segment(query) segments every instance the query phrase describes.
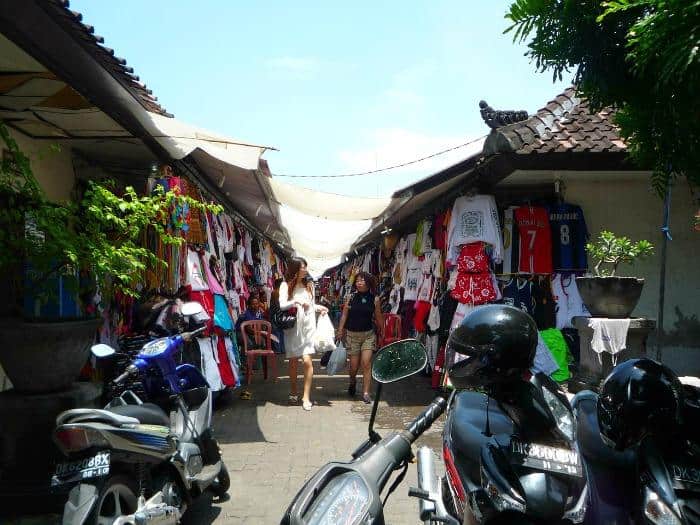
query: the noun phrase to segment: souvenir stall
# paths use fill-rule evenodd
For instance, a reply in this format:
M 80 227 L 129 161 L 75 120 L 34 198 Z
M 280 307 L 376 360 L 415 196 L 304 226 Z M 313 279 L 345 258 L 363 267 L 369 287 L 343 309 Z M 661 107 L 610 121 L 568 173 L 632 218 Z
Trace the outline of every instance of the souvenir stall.
M 126 356 L 136 354 L 149 339 L 179 332 L 182 319 L 178 311 L 183 302 L 198 301 L 204 310 L 199 321 L 205 321 L 209 329 L 192 344 L 187 346 L 180 359 L 200 368 L 214 391 L 241 386 L 243 369 L 235 332 L 236 321 L 246 307 L 251 294 L 258 294 L 269 302 L 275 278 L 284 274 L 284 260 L 274 249 L 269 241 L 254 233 L 238 216 L 225 212 L 218 214 L 175 206 L 167 220 L 167 234 L 183 237 L 186 242 L 179 245 L 165 245 L 154 230 L 142 240 L 144 245 L 167 262 L 166 266 L 149 268 L 144 275 L 138 299 L 120 296 L 102 310 L 104 321 L 101 331 L 101 341 L 120 348 Z M 208 202 L 201 189 L 185 177 L 177 176 L 166 166 L 154 177 L 148 180 L 146 191 L 153 192 L 159 187 L 179 192 L 201 202 Z
M 570 378 L 570 364 L 575 366 L 579 345 L 571 318 L 588 315 L 575 283 L 575 277 L 587 270 L 585 246 L 588 236 L 583 210 L 578 206 L 568 203 L 552 187 L 527 189 L 519 194 L 502 190 L 492 194 L 469 194 L 441 204 L 402 231 L 395 231 L 384 236 L 380 245 L 366 246 L 349 256 L 345 263 L 326 272 L 329 290 L 340 300 L 350 291 L 354 277 L 360 271 L 368 271 L 377 277 L 384 311 L 401 317 L 402 336 L 421 338 L 429 352 L 429 367 L 433 370 L 434 386 L 438 386 L 444 362 L 444 347 L 450 332 L 475 308 L 489 303 L 505 303 L 526 310 L 537 322 L 540 334 L 535 370 L 544 372 L 561 382 Z

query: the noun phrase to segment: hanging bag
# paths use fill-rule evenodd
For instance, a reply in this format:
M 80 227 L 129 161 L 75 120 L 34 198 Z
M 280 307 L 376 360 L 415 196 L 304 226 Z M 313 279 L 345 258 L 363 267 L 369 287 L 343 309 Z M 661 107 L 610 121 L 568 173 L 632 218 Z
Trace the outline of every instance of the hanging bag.
M 332 352 L 329 359 L 327 367 L 327 372 L 329 376 L 332 376 L 343 370 L 346 366 L 347 356 L 346 350 L 342 342 L 339 342 L 335 349 Z
M 279 305 L 278 301 L 272 299 L 270 306 L 270 319 L 273 325 L 282 330 L 288 330 L 295 327 L 297 318 L 297 308 L 295 307 L 288 310 L 282 310 Z

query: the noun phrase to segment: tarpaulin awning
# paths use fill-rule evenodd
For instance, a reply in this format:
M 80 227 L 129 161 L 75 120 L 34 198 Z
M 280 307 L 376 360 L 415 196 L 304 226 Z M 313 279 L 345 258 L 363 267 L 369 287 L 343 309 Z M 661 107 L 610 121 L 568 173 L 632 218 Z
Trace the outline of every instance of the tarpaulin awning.
M 271 183 L 275 200 L 279 203 L 282 223 L 289 235 L 292 246 L 297 254 L 307 260 L 309 272 L 315 277 L 319 276 L 327 269 L 339 264 L 344 254 L 348 252 L 353 243 L 371 226 L 374 219 L 382 214 L 392 202 L 392 198 L 357 198 L 317 191 L 288 184 L 272 178 Z

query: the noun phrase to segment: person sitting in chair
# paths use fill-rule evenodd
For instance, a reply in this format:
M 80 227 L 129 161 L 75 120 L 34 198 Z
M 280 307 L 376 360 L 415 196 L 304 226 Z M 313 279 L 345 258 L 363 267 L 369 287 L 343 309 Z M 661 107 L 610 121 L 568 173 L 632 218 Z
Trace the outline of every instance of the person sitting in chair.
M 241 329 L 242 323 L 246 321 L 264 320 L 264 315 L 259 303 L 259 299 L 255 296 L 252 296 L 248 302 L 247 308 L 239 317 L 236 323 L 236 331 L 239 332 L 241 338 L 247 337 L 249 348 L 254 347 L 254 342 L 251 334 L 244 334 Z

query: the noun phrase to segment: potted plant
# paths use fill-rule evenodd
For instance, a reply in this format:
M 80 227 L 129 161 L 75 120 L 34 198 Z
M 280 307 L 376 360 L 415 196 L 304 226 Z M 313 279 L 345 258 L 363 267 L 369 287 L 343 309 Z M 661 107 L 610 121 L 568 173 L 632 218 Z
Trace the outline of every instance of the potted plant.
M 635 242 L 624 236 L 620 237 L 609 231 L 602 231 L 595 242 L 589 242 L 586 246 L 586 250 L 594 262 L 594 276 L 577 277 L 576 282 L 583 301 L 593 317 L 622 318 L 629 317 L 636 306 L 640 297 L 644 283 L 644 279 L 633 277 L 621 277 L 616 275 L 619 265 L 623 263 L 631 264 L 638 260 L 643 259 L 653 254 L 653 246 L 648 240 L 642 240 Z
M 0 283 L 6 295 L 0 306 L 0 332 L 3 336 L 0 348 L 0 362 L 16 390 L 25 393 L 49 392 L 68 387 L 84 365 L 97 327 L 103 321 L 96 319 L 95 304 L 90 308 L 91 299 L 98 295 L 106 305 L 117 291 L 135 297 L 145 269 L 168 264 L 144 246 L 142 242 L 147 232 L 157 233 L 165 244 L 180 244 L 185 240 L 167 224 L 173 206 L 187 206 L 191 209 L 209 209 L 218 212 L 220 207 L 202 203 L 173 191 L 158 190 L 151 195 L 139 196 L 131 186 L 117 192 L 115 183 L 89 181 L 72 202 L 57 204 L 48 200 L 33 174 L 29 158 L 22 152 L 4 125 L 0 121 L 0 137 L 5 150 L 0 171 Z M 60 289 L 80 298 L 82 315 L 70 319 L 37 317 L 31 305 L 36 302 L 44 304 L 55 298 L 60 280 Z

